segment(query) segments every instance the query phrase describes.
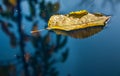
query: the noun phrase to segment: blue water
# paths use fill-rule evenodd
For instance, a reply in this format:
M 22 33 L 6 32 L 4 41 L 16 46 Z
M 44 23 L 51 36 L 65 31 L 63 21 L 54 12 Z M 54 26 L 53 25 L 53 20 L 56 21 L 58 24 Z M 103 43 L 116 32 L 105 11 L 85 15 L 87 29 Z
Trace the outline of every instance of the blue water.
M 65 47 L 66 48 L 70 48 L 68 57 L 65 63 L 57 63 L 56 65 L 57 69 L 59 72 L 60 73 L 59 76 L 66 76 L 69 74 L 72 76 L 120 76 L 120 33 L 120 14 L 119 16 L 120 10 L 120 1 L 118 0 L 105 0 L 107 1 L 101 0 L 90 0 L 92 1 L 86 0 L 86 2 L 82 4 L 81 5 L 82 0 L 78 0 L 72 1 L 74 0 L 70 0 L 64 1 L 66 0 L 60 0 L 60 9 L 58 12 L 65 14 L 71 11 L 75 11 L 85 9 L 89 11 L 90 12 L 100 12 L 109 15 L 111 15 L 111 18 L 109 22 L 105 28 L 102 31 L 95 35 L 84 39 L 77 39 L 70 37 L 68 37 L 68 41 Z M 4 62 L 8 60 L 14 59 L 16 54 L 19 53 L 19 47 L 13 48 L 9 45 L 9 39 L 0 29 L 0 51 L 1 51 L 0 55 L 0 59 L 1 63 L 3 60 Z M 29 42 L 27 43 L 26 44 L 26 50 L 30 52 L 30 53 L 34 53 L 34 49 L 31 43 Z M 23 21 L 25 26 L 24 28 L 27 34 L 29 34 L 29 32 L 31 29 L 31 25 L 25 21 Z M 28 14 L 30 14 L 26 12 L 30 10 L 26 10 L 24 9 L 26 6 L 26 9 L 27 9 L 27 6 L 26 3 L 23 3 L 23 7 L 24 13 Z M 39 24 L 46 24 L 41 18 Z M 52 0 L 53 4 L 54 2 L 58 0 Z M 41 25 L 39 28 L 43 28 Z M 47 2 L 48 0 L 47 0 L 45 1 Z M 29 27 L 27 26 L 28 24 L 29 26 Z M 45 33 L 47 32 L 42 32 Z M 48 1 L 52 1 L 50 0 Z M 36 8 L 38 8 L 37 6 Z M 114 2 L 111 2 L 112 1 Z

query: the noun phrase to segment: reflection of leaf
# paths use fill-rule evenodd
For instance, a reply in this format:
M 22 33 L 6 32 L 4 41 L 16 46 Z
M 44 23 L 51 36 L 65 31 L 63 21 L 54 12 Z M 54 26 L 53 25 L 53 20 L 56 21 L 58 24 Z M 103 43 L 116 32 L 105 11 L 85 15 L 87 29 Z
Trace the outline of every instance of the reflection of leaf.
M 61 34 L 66 36 L 70 36 L 74 38 L 85 38 L 93 35 L 101 31 L 103 28 L 104 27 L 101 26 L 97 27 L 91 27 L 83 29 L 76 30 L 70 31 L 56 30 L 52 30 L 54 31 L 58 34 Z
M 51 30 L 57 29 L 58 30 L 70 31 L 80 29 L 91 27 L 98 26 L 104 26 L 106 22 L 110 17 L 108 16 L 101 16 L 103 15 L 99 16 L 101 15 L 98 16 L 95 14 L 96 15 L 89 13 L 88 14 L 86 10 L 81 10 L 83 11 L 71 12 L 70 14 L 64 15 L 53 15 L 50 19 L 48 24 L 48 28 L 46 29 Z

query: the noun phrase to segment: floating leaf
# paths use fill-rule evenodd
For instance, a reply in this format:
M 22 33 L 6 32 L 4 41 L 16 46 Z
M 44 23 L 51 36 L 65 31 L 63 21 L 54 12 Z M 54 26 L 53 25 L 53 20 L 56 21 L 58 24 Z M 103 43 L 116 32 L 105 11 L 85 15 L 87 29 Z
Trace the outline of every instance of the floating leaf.
M 106 16 L 100 13 L 89 13 L 89 12 L 85 10 L 80 10 L 82 11 L 70 12 L 69 14 L 63 15 L 55 15 L 51 16 L 51 17 L 48 22 L 48 27 L 45 29 L 54 31 L 58 34 L 60 34 L 74 37 L 75 38 L 84 38 L 94 35 L 96 33 L 100 32 L 106 24 L 110 18 L 110 16 Z M 42 30 L 38 30 L 36 31 L 32 31 L 34 34 L 34 32 L 38 32 Z
M 95 14 L 88 13 L 86 10 L 81 10 L 83 11 L 71 12 L 70 14 L 64 15 L 53 15 L 49 20 L 48 24 L 48 28 L 46 29 L 51 30 L 56 30 L 71 31 L 81 29 L 87 28 L 90 27 L 99 26 L 103 26 L 107 23 L 106 22 L 110 17 L 111 16 L 106 16 Z
M 104 16 L 103 14 L 97 13 L 93 13 L 93 14 L 88 12 L 85 10 L 80 10 L 82 11 L 70 12 L 69 14 L 63 15 L 54 15 L 49 19 L 48 26 L 46 29 L 55 31 L 58 35 L 59 34 L 67 35 L 71 36 L 75 38 L 85 38 L 95 34 L 96 33 L 97 33 L 102 30 L 106 23 L 110 18 L 110 16 Z

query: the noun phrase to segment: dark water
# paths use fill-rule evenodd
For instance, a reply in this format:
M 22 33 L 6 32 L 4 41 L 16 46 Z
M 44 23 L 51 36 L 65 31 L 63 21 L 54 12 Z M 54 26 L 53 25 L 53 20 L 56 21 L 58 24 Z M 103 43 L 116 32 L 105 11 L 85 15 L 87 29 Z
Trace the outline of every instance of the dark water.
M 70 0 L 66 0 L 68 1 L 62 0 L 58 1 L 60 4 L 60 7 L 58 11 L 56 12 L 63 14 L 70 13 L 68 12 L 75 11 L 85 9 L 89 11 L 90 12 L 99 12 L 103 13 L 107 15 L 111 15 L 111 19 L 105 28 L 100 32 L 90 37 L 83 39 L 76 39 L 68 36 L 67 38 L 67 42 L 62 49 L 59 49 L 58 52 L 53 52 L 51 60 L 53 58 L 57 59 L 58 63 L 57 61 L 53 66 L 59 73 L 57 76 L 120 76 L 120 33 L 119 35 L 120 29 L 120 22 L 119 24 L 120 18 L 120 14 L 119 16 L 120 10 L 120 1 L 118 0 L 93 0 L 85 0 L 87 1 L 81 0 L 74 0 L 76 1 Z M 2 30 L 2 26 L 0 26 L 0 63 L 1 67 L 4 66 L 12 64 L 14 64 L 17 69 L 15 73 L 20 74 L 16 76 L 21 76 L 22 71 L 21 70 L 21 65 L 25 63 L 21 62 L 20 63 L 19 65 L 19 61 L 16 57 L 16 56 L 21 54 L 20 51 L 20 47 L 18 44 L 16 47 L 12 45 L 10 45 L 10 37 Z M 39 29 L 44 28 L 44 27 L 47 23 L 47 21 L 49 18 L 51 12 L 47 13 L 43 13 L 42 17 L 43 16 L 44 17 L 44 14 L 49 17 L 43 18 L 41 17 L 40 17 L 37 15 L 34 20 L 30 21 L 28 21 L 24 19 L 22 21 L 23 25 L 22 25 L 24 29 L 23 29 L 26 34 L 30 36 L 27 42 L 25 42 L 25 46 L 24 48 L 27 53 L 29 53 L 30 56 L 34 55 L 36 51 L 36 48 L 32 45 L 31 40 L 31 36 L 30 32 L 33 24 L 35 21 L 38 21 L 38 27 Z M 20 41 L 19 37 L 18 28 L 13 22 L 13 27 L 8 30 L 10 30 L 14 33 L 17 39 L 16 38 L 16 42 L 18 42 Z M 23 15 L 24 14 L 30 14 L 29 11 L 28 5 L 26 1 L 23 1 L 21 6 Z M 63 51 L 67 48 L 69 49 L 68 54 L 68 56 L 65 62 L 63 63 L 58 60 L 61 60 L 61 54 L 66 51 Z M 55 33 L 51 33 L 50 36 L 51 37 L 50 44 L 55 43 L 56 43 L 56 35 Z M 43 31 L 42 33 L 41 31 L 41 36 L 47 35 L 48 31 Z M 56 1 L 52 0 L 46 0 L 46 5 L 49 1 L 52 2 L 54 4 L 57 0 Z M 44 74 L 43 76 L 56 76 L 56 75 L 49 74 L 47 75 Z M 3 16 L 0 16 L 0 19 L 6 21 L 8 20 L 1 17 Z M 61 36 L 61 42 L 65 37 L 66 36 Z M 36 5 L 36 9 L 40 9 L 39 5 Z M 34 74 L 33 73 L 32 75 L 30 71 L 31 76 L 38 76 Z M 36 14 L 40 12 L 37 10 Z M 38 47 L 37 47 L 37 49 L 42 49 Z M 48 48 L 49 50 L 49 46 L 44 48 Z M 46 57 L 47 55 L 46 53 L 46 55 L 44 54 Z M 39 65 L 43 64 L 41 63 L 42 64 L 38 64 Z M 33 64 L 36 65 L 38 65 L 37 64 Z

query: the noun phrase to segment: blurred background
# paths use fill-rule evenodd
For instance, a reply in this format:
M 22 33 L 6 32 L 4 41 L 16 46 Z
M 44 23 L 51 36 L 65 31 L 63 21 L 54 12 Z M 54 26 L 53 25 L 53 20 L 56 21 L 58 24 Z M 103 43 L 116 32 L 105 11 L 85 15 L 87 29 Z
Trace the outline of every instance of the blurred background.
M 119 31 L 120 25 L 119 20 L 120 22 L 120 14 L 119 16 L 120 10 L 120 0 L 74 0 L 76 1 L 70 0 L 66 0 L 68 1 L 62 0 L 0 0 L 0 76 L 120 76 L 120 36 Z M 72 11 L 77 11 L 83 9 L 87 10 L 90 12 L 98 12 L 102 13 L 106 15 L 111 15 L 111 19 L 107 25 L 102 31 L 94 35 L 87 38 L 81 39 L 76 39 L 68 36 L 58 35 L 55 33 L 51 31 L 47 31 L 47 30 L 31 34 L 30 31 L 35 30 L 43 29 L 47 27 L 47 24 L 50 17 L 55 14 L 66 14 Z

